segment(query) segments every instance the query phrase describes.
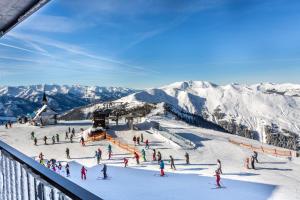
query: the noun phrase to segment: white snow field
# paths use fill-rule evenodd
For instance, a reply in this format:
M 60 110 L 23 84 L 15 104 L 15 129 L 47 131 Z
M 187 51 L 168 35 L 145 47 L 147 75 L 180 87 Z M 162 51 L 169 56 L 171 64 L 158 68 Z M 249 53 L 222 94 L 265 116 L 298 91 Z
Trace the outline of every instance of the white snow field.
M 129 130 L 125 125 L 113 126 L 109 133 L 126 143 L 133 144 L 132 137 L 143 133 L 145 139 L 150 140 L 150 149 L 146 151 L 147 163 L 141 160 L 141 165 L 136 165 L 132 155 L 113 144 L 113 156 L 111 160 L 107 160 L 107 149 L 108 141 L 100 141 L 88 143 L 83 148 L 78 142 L 78 138 L 73 144 L 63 138 L 68 127 L 75 128 L 78 137 L 80 128 L 87 129 L 92 124 L 88 121 L 61 122 L 57 125 L 53 125 L 42 128 L 23 124 L 14 124 L 10 130 L 0 126 L 0 139 L 6 142 L 32 158 L 37 159 L 38 153 L 43 152 L 46 159 L 54 158 L 65 163 L 67 160 L 70 164 L 71 180 L 104 199 L 110 200 L 129 199 L 133 200 L 172 199 L 238 199 L 265 200 L 269 199 L 276 200 L 295 200 L 300 199 L 300 161 L 298 157 L 291 160 L 260 154 L 258 158 L 260 163 L 256 164 L 256 170 L 244 168 L 244 159 L 249 156 L 252 152 L 239 146 L 229 143 L 226 138 L 236 136 L 220 132 L 194 127 L 172 119 L 154 116 L 149 119 L 159 121 L 161 125 L 168 128 L 186 138 L 192 139 L 198 145 L 196 150 L 187 150 L 175 147 L 169 142 L 158 137 L 147 130 Z M 159 169 L 157 162 L 151 161 L 152 153 L 152 147 L 161 152 L 166 166 L 166 177 L 158 177 Z M 214 174 L 217 159 L 222 160 L 223 172 L 220 183 L 227 188 L 215 189 L 215 179 Z M 109 180 L 103 180 L 98 176 L 101 176 L 102 163 L 107 163 Z M 97 165 L 94 153 L 98 148 L 102 149 L 104 155 L 100 165 Z M 80 180 L 80 166 L 84 164 L 87 168 L 87 180 Z M 174 157 L 177 170 L 171 170 L 168 162 L 169 154 Z M 38 146 L 34 146 L 30 136 L 31 131 L 35 132 L 38 139 Z M 58 133 L 60 137 L 60 143 L 51 145 L 51 137 Z M 123 168 L 123 157 L 129 157 L 129 168 Z M 184 155 L 187 151 L 190 155 L 190 165 L 185 164 Z M 66 147 L 70 148 L 71 159 L 66 159 L 65 152 Z M 48 135 L 48 145 L 44 145 L 42 139 L 44 135 Z M 144 149 L 144 144 L 137 146 L 140 150 Z

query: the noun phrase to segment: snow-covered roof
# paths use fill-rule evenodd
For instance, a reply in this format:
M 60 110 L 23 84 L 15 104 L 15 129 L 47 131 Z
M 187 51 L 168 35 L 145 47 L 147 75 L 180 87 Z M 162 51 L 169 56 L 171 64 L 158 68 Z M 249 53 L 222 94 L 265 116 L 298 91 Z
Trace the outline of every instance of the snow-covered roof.
M 34 116 L 34 120 L 38 118 L 40 116 L 45 116 L 58 115 L 56 114 L 58 113 L 53 110 L 47 105 L 43 105 L 37 112 L 35 118 Z

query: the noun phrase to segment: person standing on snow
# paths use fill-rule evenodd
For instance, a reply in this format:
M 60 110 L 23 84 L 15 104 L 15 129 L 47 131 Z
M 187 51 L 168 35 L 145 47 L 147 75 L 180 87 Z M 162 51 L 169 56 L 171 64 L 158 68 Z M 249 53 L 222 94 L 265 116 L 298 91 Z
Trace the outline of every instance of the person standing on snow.
M 69 148 L 66 148 L 66 152 L 65 150 L 66 154 L 67 159 L 70 159 L 70 152 Z
M 112 147 L 110 143 L 108 146 L 108 158 L 110 161 L 112 154 Z
M 47 136 L 44 136 L 43 141 L 44 139 L 44 144 L 47 145 L 47 138 L 48 140 Z
M 55 144 L 55 136 L 52 136 L 52 144 Z
M 105 163 L 103 166 L 103 169 L 101 170 L 103 173 L 103 179 L 106 179 L 107 177 L 107 167 Z
M 98 152 L 100 160 L 102 159 L 102 151 L 99 147 L 98 149 Z
M 34 145 L 37 145 L 37 139 L 38 138 L 34 137 Z
M 153 149 L 152 160 L 155 161 L 156 161 L 156 151 L 157 150 Z
M 251 168 L 254 169 L 255 169 L 255 159 L 253 155 L 251 157 Z
M 146 162 L 146 153 L 144 149 L 142 149 L 142 151 L 143 161 Z
M 174 159 L 170 154 L 170 165 L 171 169 L 176 170 L 176 168 L 174 163 Z
M 254 159 L 256 162 L 256 163 L 260 163 L 258 161 L 258 153 L 255 151 L 253 151 L 253 155 Z
M 98 151 L 95 151 L 95 155 L 97 162 L 98 166 L 100 163 L 100 156 Z
M 70 175 L 69 164 L 67 163 L 65 167 L 66 172 L 66 176 L 69 177 Z
M 216 183 L 217 187 L 221 187 L 220 182 L 221 179 L 220 174 L 218 170 L 216 170 L 215 173 L 214 177 L 215 175 L 216 177 Z
M 159 150 L 157 154 L 157 158 L 158 164 L 162 159 L 162 157 L 160 151 Z
M 189 155 L 186 151 L 185 156 L 186 160 L 186 164 L 189 165 L 190 163 L 189 159 Z
M 71 129 L 72 128 L 68 127 L 68 132 L 71 133 Z
M 84 166 L 82 166 L 81 171 L 81 178 L 82 180 L 86 180 L 86 176 L 87 170 Z
M 73 138 L 75 135 L 75 129 L 73 127 L 72 132 Z
M 136 163 L 139 164 L 140 164 L 139 161 L 139 154 L 138 156 L 137 152 L 134 152 L 134 158 L 136 159 Z
M 145 142 L 145 149 L 149 149 L 149 143 L 148 138 Z
M 136 145 L 136 136 L 134 136 L 133 139 L 134 145 Z
M 164 176 L 165 175 L 164 170 L 164 162 L 162 159 L 160 162 L 160 176 Z
M 245 160 L 245 163 L 244 164 L 246 169 L 249 169 L 249 158 L 248 156 Z
M 80 141 L 80 142 L 82 146 L 85 146 L 85 141 L 82 135 Z
M 124 167 L 127 167 L 128 165 L 128 160 L 125 156 L 123 160 L 124 160 Z
M 65 140 L 69 139 L 69 134 L 66 130 L 65 135 Z
M 140 145 L 140 137 L 138 136 L 136 140 L 137 140 L 137 145 Z
M 217 160 L 217 170 L 220 174 L 224 173 L 222 171 L 222 167 L 221 162 L 218 158 Z
M 142 144 L 144 141 L 143 133 L 142 132 L 140 137 L 141 139 Z
M 59 134 L 56 134 L 56 138 L 58 144 L 59 142 Z
M 70 138 L 70 143 L 73 143 L 73 135 L 71 135 Z
M 32 130 L 31 135 L 31 139 L 34 139 L 35 138 L 35 134 Z

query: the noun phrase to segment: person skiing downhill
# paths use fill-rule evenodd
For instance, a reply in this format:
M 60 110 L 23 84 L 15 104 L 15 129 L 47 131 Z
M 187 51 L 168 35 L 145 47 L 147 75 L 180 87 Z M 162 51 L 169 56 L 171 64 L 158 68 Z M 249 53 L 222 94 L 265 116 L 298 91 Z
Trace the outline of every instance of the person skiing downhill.
M 220 182 L 221 179 L 220 174 L 218 170 L 216 170 L 215 173 L 214 177 L 215 175 L 216 177 L 216 184 L 219 189 L 221 187 Z
M 104 163 L 103 168 L 101 171 L 103 172 L 103 179 L 106 179 L 107 177 L 107 165 L 105 164 Z
M 87 170 L 84 166 L 82 166 L 81 171 L 81 178 L 82 180 L 86 180 L 86 176 Z
M 148 138 L 145 142 L 145 149 L 149 149 L 149 143 Z
M 217 169 L 220 174 L 223 174 L 222 169 L 221 161 L 218 159 L 217 160 L 217 167 L 218 165 Z
M 139 161 L 139 154 L 138 156 L 137 152 L 134 152 L 134 158 L 136 159 L 136 163 L 139 164 L 140 164 Z
M 156 151 L 157 150 L 153 149 L 152 160 L 155 161 L 156 161 Z
M 108 146 L 108 158 L 110 161 L 112 154 L 112 147 L 110 143 Z
M 189 165 L 190 163 L 189 159 L 189 155 L 186 151 L 185 156 L 186 160 L 186 164 Z
M 160 176 L 164 176 L 165 175 L 164 170 L 164 162 L 162 159 L 160 162 Z
M 125 156 L 123 160 L 124 160 L 124 167 L 127 167 L 128 165 L 128 160 Z
M 146 162 L 147 161 L 146 158 L 146 153 L 144 149 L 142 149 L 142 151 L 143 161 Z
M 170 165 L 171 169 L 176 170 L 176 168 L 174 163 L 174 159 L 170 154 Z

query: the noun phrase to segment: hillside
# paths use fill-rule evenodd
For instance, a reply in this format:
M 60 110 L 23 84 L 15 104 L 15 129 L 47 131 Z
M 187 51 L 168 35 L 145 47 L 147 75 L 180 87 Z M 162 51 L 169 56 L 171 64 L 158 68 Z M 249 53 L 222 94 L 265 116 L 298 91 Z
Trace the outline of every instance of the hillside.
M 16 116 L 24 114 L 31 113 L 36 110 L 41 106 L 41 101 L 44 91 L 46 92 L 49 104 L 52 108 L 58 112 L 63 112 L 80 106 L 84 106 L 92 103 L 99 102 L 115 100 L 128 95 L 137 91 L 132 89 L 119 87 L 103 87 L 95 86 L 93 87 L 76 85 L 72 86 L 64 85 L 34 85 L 30 86 L 0 86 L 0 116 Z

